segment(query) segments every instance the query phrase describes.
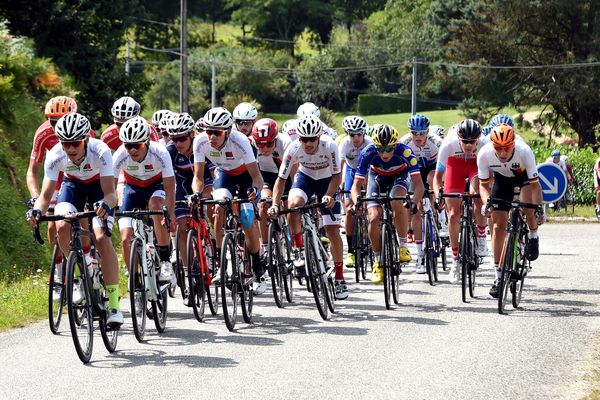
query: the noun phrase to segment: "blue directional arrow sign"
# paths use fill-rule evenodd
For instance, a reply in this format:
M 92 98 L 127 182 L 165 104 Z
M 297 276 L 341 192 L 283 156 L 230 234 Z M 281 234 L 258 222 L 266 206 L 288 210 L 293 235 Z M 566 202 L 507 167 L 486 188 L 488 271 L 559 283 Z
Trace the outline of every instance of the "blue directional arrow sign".
M 550 203 L 558 201 L 565 194 L 567 186 L 567 180 L 565 172 L 557 165 L 551 162 L 543 163 L 537 166 L 539 177 L 543 195 L 543 203 Z

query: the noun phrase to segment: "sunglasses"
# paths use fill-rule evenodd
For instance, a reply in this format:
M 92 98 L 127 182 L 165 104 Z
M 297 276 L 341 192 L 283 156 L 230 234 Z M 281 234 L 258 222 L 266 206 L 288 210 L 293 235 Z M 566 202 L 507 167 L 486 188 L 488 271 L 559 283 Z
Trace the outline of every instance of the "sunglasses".
M 212 136 L 218 136 L 216 137 L 224 136 L 226 132 L 227 131 L 219 130 L 206 130 L 207 135 Z
M 275 142 L 273 141 L 269 142 L 265 142 L 261 143 L 257 142 L 256 144 L 258 148 L 267 148 L 272 146 Z
M 494 150 L 497 151 L 510 151 L 512 148 L 512 146 L 499 146 L 493 145 Z
M 477 139 L 471 140 L 465 140 L 461 139 L 461 142 L 465 144 L 473 144 L 477 142 Z
M 181 143 L 187 141 L 187 139 L 190 137 L 189 133 L 188 135 L 184 135 L 176 136 L 171 137 L 171 140 L 175 143 Z
M 378 153 L 390 152 L 394 151 L 395 147 L 396 146 L 380 146 L 382 147 L 377 147 L 377 149 L 376 149 Z
M 361 132 L 357 133 L 350 133 L 349 131 L 348 136 L 353 137 L 360 136 L 364 136 L 364 133 Z
M 318 137 L 299 137 L 300 142 L 307 143 L 312 143 L 317 141 L 318 139 Z
M 239 120 L 235 122 L 237 123 L 235 124 L 245 126 L 250 126 L 254 123 L 253 122 L 252 120 Z
M 140 143 L 125 143 L 124 146 L 127 150 L 131 150 L 134 149 L 139 150 L 143 148 L 145 144 L 144 142 Z
M 418 136 L 422 136 L 427 134 L 427 130 L 410 130 L 410 133 L 413 135 Z
M 61 142 L 63 149 L 73 148 L 77 148 L 79 147 L 83 144 L 84 140 L 79 140 L 75 141 Z

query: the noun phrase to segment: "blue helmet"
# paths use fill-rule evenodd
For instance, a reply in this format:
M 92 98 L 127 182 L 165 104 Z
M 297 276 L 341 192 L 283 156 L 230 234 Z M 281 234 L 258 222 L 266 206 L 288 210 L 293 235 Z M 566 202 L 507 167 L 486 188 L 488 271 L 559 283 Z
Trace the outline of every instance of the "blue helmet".
M 502 123 L 503 123 L 507 124 L 513 128 L 514 128 L 514 123 L 512 119 L 509 115 L 505 114 L 496 114 L 491 119 L 489 124 L 492 128 Z
M 560 151 L 558 150 L 553 150 L 551 154 L 552 157 L 560 157 L 561 155 Z
M 428 118 L 425 115 L 421 114 L 414 114 L 409 118 L 407 126 L 408 126 L 409 130 L 419 131 L 423 131 L 429 128 L 430 122 Z
M 491 132 L 492 128 L 493 127 L 489 125 L 481 128 L 481 132 L 482 136 L 488 136 Z

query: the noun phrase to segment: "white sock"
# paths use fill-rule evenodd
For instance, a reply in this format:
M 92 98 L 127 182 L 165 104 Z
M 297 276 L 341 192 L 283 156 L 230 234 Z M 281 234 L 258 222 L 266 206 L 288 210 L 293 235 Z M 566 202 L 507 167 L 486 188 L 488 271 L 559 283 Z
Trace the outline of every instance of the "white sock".
M 495 265 L 495 273 L 496 279 L 500 279 L 502 271 L 502 270 L 498 268 L 500 267 L 497 265 Z
M 530 230 L 528 233 L 528 238 L 530 239 L 534 239 L 538 238 L 538 234 L 537 230 Z
M 415 242 L 416 244 L 417 251 L 419 256 L 422 256 L 423 254 L 423 242 Z

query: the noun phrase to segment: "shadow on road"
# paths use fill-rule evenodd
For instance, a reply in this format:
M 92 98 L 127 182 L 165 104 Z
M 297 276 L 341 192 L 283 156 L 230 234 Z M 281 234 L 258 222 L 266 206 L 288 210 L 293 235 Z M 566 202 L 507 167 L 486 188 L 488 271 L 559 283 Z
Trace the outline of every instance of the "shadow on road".
M 87 365 L 97 368 L 127 368 L 141 366 L 157 366 L 161 367 L 171 365 L 184 366 L 194 368 L 228 368 L 235 367 L 239 364 L 231 358 L 213 357 L 207 357 L 192 355 L 171 355 L 164 351 L 152 349 L 123 349 L 109 355 L 104 360 L 92 361 Z

